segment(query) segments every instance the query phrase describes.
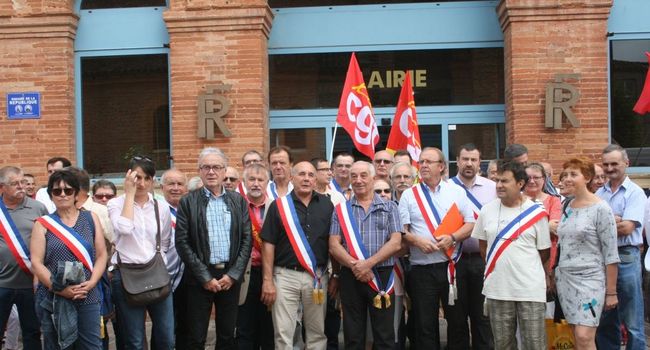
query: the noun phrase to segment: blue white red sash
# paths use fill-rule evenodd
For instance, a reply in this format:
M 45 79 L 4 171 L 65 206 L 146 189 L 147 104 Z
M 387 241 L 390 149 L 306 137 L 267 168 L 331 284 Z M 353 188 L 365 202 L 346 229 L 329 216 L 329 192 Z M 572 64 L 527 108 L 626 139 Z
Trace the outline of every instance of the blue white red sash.
M 276 199 L 276 203 L 279 214 L 291 245 L 296 256 L 301 265 L 314 279 L 314 289 L 320 288 L 321 283 L 320 278 L 317 273 L 317 260 L 300 224 L 291 195 L 290 194 Z
M 474 218 L 477 219 L 479 214 L 482 207 L 482 205 L 478 200 L 469 190 L 461 180 L 457 176 L 452 178 L 452 181 L 464 189 L 466 193 L 468 199 L 469 199 L 472 210 L 474 214 Z
M 267 195 L 272 198 L 274 199 L 278 199 L 278 194 L 277 192 L 275 183 L 272 181 L 270 181 L 268 186 L 267 189 Z
M 494 269 L 496 263 L 505 249 L 525 231 L 536 223 L 541 219 L 547 217 L 547 213 L 541 205 L 537 204 L 534 204 L 522 212 L 516 217 L 497 234 L 488 251 L 486 261 L 485 279 L 489 276 Z
M 350 255 L 357 260 L 367 260 L 370 256 L 363 242 L 359 228 L 356 221 L 353 216 L 350 201 L 345 201 L 335 206 L 336 212 Z M 385 288 L 383 287 L 376 269 L 373 268 L 373 277 L 368 283 L 370 287 L 380 295 L 388 294 L 389 295 L 393 293 L 395 285 L 394 269 L 392 270 L 387 284 Z
M 50 214 L 41 217 L 36 220 L 42 224 L 42 225 L 60 239 L 75 256 L 89 271 L 93 271 L 94 264 L 92 256 L 92 246 L 77 232 L 72 228 L 64 224 L 58 215 L 54 214 Z
M 175 230 L 177 217 L 177 210 L 174 208 L 170 206 L 170 210 L 171 224 L 172 230 Z
M 396 279 L 394 285 L 395 295 L 404 295 L 405 293 L 406 279 L 405 281 L 406 276 L 405 274 L 404 267 L 400 258 L 395 258 L 394 272 Z
M 9 249 L 16 260 L 20 268 L 29 275 L 32 275 L 31 268 L 30 253 L 27 246 L 14 223 L 1 197 L 0 198 L 0 231 Z
M 333 186 L 335 190 L 339 192 L 344 195 L 345 195 L 345 191 L 343 190 L 342 189 L 340 185 L 338 184 L 334 178 L 332 178 L 331 182 L 331 186 Z
M 432 236 L 437 243 L 438 240 L 435 235 L 436 230 L 441 221 L 440 216 L 434 204 L 424 182 L 412 187 L 415 200 L 426 224 L 430 231 Z M 456 247 L 451 255 L 445 253 L 449 259 L 447 274 L 449 285 L 449 296 L 448 301 L 449 305 L 454 305 L 457 297 L 457 291 L 455 275 L 455 265 L 459 260 L 462 254 L 462 243 L 458 243 Z

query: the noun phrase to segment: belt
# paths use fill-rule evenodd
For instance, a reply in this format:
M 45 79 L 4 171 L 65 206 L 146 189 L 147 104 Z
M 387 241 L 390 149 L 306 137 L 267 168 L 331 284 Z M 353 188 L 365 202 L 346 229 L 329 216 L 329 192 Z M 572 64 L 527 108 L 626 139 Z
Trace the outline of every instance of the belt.
M 306 270 L 300 265 L 297 265 L 293 266 L 278 266 L 285 269 L 296 271 L 303 272 Z
M 216 264 L 211 264 L 210 266 L 214 268 L 214 269 L 221 270 L 222 270 L 226 268 L 226 263 L 218 263 Z

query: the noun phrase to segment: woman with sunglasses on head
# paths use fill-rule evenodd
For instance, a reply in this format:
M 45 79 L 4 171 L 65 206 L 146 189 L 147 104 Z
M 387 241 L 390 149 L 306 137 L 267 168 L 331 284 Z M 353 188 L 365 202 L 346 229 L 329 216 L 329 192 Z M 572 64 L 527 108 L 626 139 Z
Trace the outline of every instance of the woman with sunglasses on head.
M 171 219 L 169 210 L 157 210 L 158 203 L 154 198 L 152 192 L 155 173 L 155 164 L 147 157 L 136 156 L 130 160 L 124 182 L 124 194 L 108 201 L 108 209 L 114 228 L 116 253 L 111 258 L 113 278 L 111 282 L 119 328 L 119 337 L 126 350 L 139 350 L 145 348 L 145 313 L 149 313 L 152 323 L 152 331 L 156 336 L 154 349 L 174 349 L 174 323 L 172 295 L 170 294 L 160 301 L 144 306 L 134 306 L 127 303 L 126 297 L 118 262 L 126 264 L 145 264 L 151 261 L 156 255 L 158 228 L 160 228 L 160 247 L 163 258 L 166 262 L 166 252 L 170 245 L 171 235 Z
M 107 257 L 102 227 L 96 215 L 87 210 L 79 210 L 75 204 L 80 188 L 78 178 L 71 171 L 61 170 L 53 173 L 49 178 L 47 191 L 56 208 L 55 213 L 38 218 L 33 228 L 30 247 L 33 272 L 40 282 L 36 292 L 36 305 L 37 313 L 40 317 L 45 349 L 101 349 L 100 329 L 101 293 L 96 287 L 105 269 Z
M 555 274 L 556 288 L 565 318 L 571 326 L 576 341 L 575 345 L 576 349 L 596 349 L 595 337 L 603 309 L 608 310 L 615 308 L 618 303 L 616 287 L 619 257 L 617 243 L 617 232 L 615 219 L 609 204 L 590 192 L 588 185 L 595 175 L 594 164 L 588 160 L 574 158 L 564 163 L 563 168 L 564 179 L 563 183 L 567 193 L 573 196 L 562 215 L 558 230 L 560 251 Z
M 117 192 L 116 186 L 112 182 L 107 180 L 102 179 L 95 182 L 92 188 L 93 198 L 94 202 L 101 204 L 106 206 L 109 200 L 115 197 Z

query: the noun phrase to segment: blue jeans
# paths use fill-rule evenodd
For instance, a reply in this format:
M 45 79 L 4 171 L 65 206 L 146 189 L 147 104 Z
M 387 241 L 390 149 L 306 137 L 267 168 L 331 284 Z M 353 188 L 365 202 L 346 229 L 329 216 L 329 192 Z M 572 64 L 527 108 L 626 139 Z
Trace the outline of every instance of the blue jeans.
M 621 322 L 624 323 L 628 331 L 628 341 L 626 349 L 631 350 L 645 350 L 646 346 L 646 341 L 644 331 L 644 305 L 642 291 L 641 262 L 639 247 L 619 247 L 619 254 L 621 262 L 618 265 L 618 269 L 617 290 L 619 303 L 617 308 L 609 311 L 604 311 L 597 331 L 596 340 L 599 349 L 620 349 L 621 338 L 620 329 Z
M 40 324 L 35 311 L 35 306 L 34 293 L 32 288 L 20 289 L 0 288 L 0 336 L 4 333 L 6 325 L 8 319 L 13 305 L 17 307 L 21 329 L 23 336 L 23 341 L 24 349 L 28 350 L 37 349 L 41 349 L 41 339 Z
M 101 307 L 99 303 L 93 303 L 95 304 L 77 305 L 77 323 L 78 337 L 74 345 L 66 349 L 82 350 L 98 350 L 102 349 L 102 342 L 100 336 L 100 311 Z M 38 298 L 36 308 L 41 324 L 43 336 L 44 350 L 58 350 L 60 349 L 56 330 L 52 318 L 52 313 L 42 308 L 40 304 L 42 298 Z
M 126 350 L 140 350 L 145 348 L 144 344 L 145 334 L 145 313 L 148 312 L 151 318 L 153 331 L 156 335 L 156 350 L 170 350 L 174 349 L 174 324 L 173 303 L 172 294 L 163 300 L 157 303 L 145 306 L 132 306 L 127 303 L 119 270 L 115 270 L 111 283 L 113 300 L 116 306 L 116 312 L 119 316 L 120 336 Z

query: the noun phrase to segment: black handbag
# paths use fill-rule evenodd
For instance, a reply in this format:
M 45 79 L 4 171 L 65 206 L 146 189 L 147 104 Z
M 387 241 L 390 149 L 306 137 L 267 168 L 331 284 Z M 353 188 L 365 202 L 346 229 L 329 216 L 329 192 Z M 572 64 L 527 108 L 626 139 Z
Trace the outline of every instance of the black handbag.
M 167 268 L 161 253 L 161 238 L 158 203 L 155 199 L 154 206 L 156 217 L 157 230 L 156 241 L 156 252 L 153 258 L 146 263 L 140 264 L 122 263 L 118 252 L 117 256 L 120 273 L 127 303 L 133 306 L 144 306 L 156 303 L 164 299 L 170 294 L 171 290 L 170 279 Z

